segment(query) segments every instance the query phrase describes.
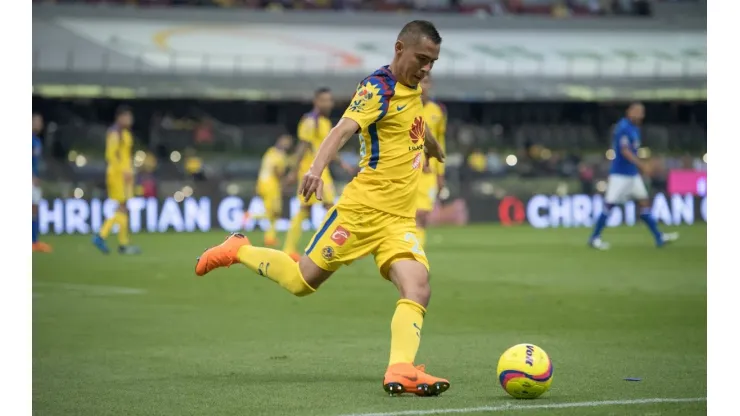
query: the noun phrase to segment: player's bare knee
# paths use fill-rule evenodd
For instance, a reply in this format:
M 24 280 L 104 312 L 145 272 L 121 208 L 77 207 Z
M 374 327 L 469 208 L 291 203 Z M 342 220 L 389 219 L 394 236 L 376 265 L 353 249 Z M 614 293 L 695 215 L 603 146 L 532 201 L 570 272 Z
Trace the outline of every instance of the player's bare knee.
M 327 280 L 331 276 L 333 272 L 325 270 L 316 265 L 309 257 L 304 255 L 299 259 L 299 268 L 304 281 L 310 288 L 305 288 L 309 292 L 301 294 L 290 291 L 297 296 L 306 296 L 319 288 L 321 284 Z
M 425 307 L 427 306 L 431 297 L 431 287 L 429 281 L 429 276 L 427 268 L 421 263 L 415 260 L 401 260 L 393 263 L 389 271 L 389 275 L 390 279 L 398 289 L 399 293 L 402 298 L 411 300 Z

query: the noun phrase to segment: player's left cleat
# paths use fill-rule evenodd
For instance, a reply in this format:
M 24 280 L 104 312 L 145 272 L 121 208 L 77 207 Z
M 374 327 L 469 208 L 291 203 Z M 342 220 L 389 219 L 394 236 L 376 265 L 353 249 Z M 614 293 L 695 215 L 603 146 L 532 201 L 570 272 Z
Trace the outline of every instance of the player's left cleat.
M 97 234 L 92 237 L 92 242 L 95 246 L 99 250 L 104 254 L 109 254 L 110 251 L 108 247 L 106 241 L 99 235 Z
M 678 240 L 679 238 L 679 233 L 677 232 L 669 232 L 667 233 L 662 233 L 661 236 L 661 243 L 658 244 L 658 247 L 662 247 L 666 245 L 674 242 Z
M 264 246 L 267 247 L 274 248 L 278 246 L 279 246 L 280 243 L 278 239 L 274 237 L 269 237 L 264 238 Z
M 119 254 L 124 255 L 136 255 L 141 254 L 141 250 L 136 246 L 128 245 L 126 246 L 119 246 L 118 249 Z
M 292 253 L 288 253 L 291 258 L 292 259 L 296 262 L 299 262 L 301 257 L 301 256 L 299 253 L 295 252 L 290 252 Z
M 32 244 L 32 251 L 35 252 L 49 253 L 53 251 L 51 246 L 49 244 L 42 242 L 37 242 Z
M 390 366 L 386 371 L 383 384 L 384 389 L 391 397 L 405 393 L 412 393 L 418 396 L 437 396 L 449 389 L 450 385 L 449 381 L 441 378 L 434 377 L 426 373 L 424 365 L 415 366 L 408 363 L 400 363 Z
M 196 275 L 202 276 L 217 268 L 224 267 L 228 267 L 239 262 L 237 255 L 240 248 L 246 245 L 250 245 L 248 238 L 242 234 L 237 233 L 233 233 L 221 244 L 206 250 L 197 260 L 195 271 Z
M 595 239 L 589 241 L 589 247 L 599 250 L 604 251 L 609 250 L 610 246 L 610 244 L 604 241 L 599 238 L 595 238 Z

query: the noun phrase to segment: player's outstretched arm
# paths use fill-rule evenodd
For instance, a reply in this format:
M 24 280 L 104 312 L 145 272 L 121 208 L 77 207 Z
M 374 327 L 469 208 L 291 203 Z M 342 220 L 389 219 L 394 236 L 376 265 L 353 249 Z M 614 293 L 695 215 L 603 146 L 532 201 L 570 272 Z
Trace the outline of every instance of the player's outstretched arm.
M 314 193 L 318 200 L 322 200 L 323 186 L 323 182 L 321 179 L 321 174 L 330 162 L 334 160 L 340 148 L 344 146 L 349 139 L 361 128 L 357 122 L 348 118 L 342 118 L 337 125 L 333 128 L 322 142 L 310 168 L 303 178 L 299 188 L 299 192 L 307 201 Z

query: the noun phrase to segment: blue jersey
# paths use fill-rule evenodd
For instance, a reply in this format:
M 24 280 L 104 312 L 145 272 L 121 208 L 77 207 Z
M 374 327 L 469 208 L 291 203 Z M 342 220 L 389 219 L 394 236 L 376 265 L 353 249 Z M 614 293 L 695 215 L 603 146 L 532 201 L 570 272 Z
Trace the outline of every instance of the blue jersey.
M 39 175 L 40 164 L 42 153 L 42 143 L 39 137 L 34 134 L 32 136 L 32 177 L 38 177 Z
M 640 138 L 640 133 L 639 128 L 628 119 L 623 117 L 617 124 L 614 130 L 612 141 L 612 147 L 615 152 L 615 156 L 610 169 L 610 174 L 627 175 L 634 176 L 639 174 L 638 167 L 623 156 L 621 151 L 622 147 L 626 145 L 631 152 L 636 156 L 641 143 Z

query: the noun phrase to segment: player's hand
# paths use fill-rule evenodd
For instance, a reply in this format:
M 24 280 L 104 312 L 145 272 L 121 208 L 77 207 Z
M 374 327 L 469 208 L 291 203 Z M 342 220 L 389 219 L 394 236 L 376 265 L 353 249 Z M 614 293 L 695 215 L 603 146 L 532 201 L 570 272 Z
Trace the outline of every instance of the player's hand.
M 317 200 L 322 201 L 323 195 L 323 181 L 321 178 L 321 173 L 317 174 L 313 173 L 311 168 L 305 175 L 304 175 L 298 191 L 300 195 L 303 195 L 305 201 L 308 201 L 313 194 L 317 195 L 316 196 Z
M 446 157 L 445 153 L 436 141 L 437 140 L 426 140 L 424 148 L 426 153 L 428 157 L 434 158 L 443 163 Z
M 123 176 L 124 180 L 125 183 L 128 184 L 133 182 L 133 172 L 124 172 Z

